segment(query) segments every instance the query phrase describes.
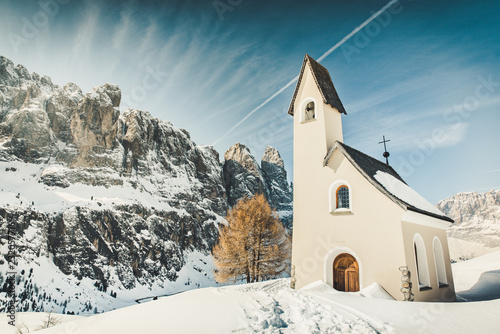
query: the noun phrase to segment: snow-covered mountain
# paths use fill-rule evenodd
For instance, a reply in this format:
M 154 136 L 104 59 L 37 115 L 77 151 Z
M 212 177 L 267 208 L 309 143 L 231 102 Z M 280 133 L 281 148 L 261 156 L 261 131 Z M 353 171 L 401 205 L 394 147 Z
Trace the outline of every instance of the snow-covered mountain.
M 234 205 L 238 200 L 244 196 L 250 196 L 256 193 L 261 193 L 265 194 L 271 205 L 278 210 L 283 221 L 289 229 L 291 227 L 292 213 L 292 200 L 293 202 L 292 190 L 287 181 L 287 175 L 282 158 L 277 150 L 270 146 L 266 147 L 260 167 L 248 148 L 244 145 L 237 143 L 228 149 L 224 154 L 225 162 L 223 167 L 225 184 L 229 205 Z
M 223 167 L 225 184 L 228 197 L 228 203 L 232 206 L 243 196 L 250 196 L 255 193 L 264 193 L 268 198 L 268 191 L 266 187 L 264 176 L 260 167 L 248 148 L 244 145 L 237 143 L 228 149 L 224 155 L 225 162 Z
M 121 91 L 117 85 L 103 84 L 85 95 L 76 84 L 69 83 L 63 87 L 52 84 L 49 77 L 27 72 L 26 68 L 0 56 L 0 251 L 0 289 L 7 271 L 7 222 L 15 222 L 16 230 L 18 295 L 22 310 L 51 310 L 82 313 L 101 311 L 122 306 L 135 298 L 178 291 L 201 286 L 214 285 L 210 253 L 218 234 L 218 227 L 228 208 L 239 198 L 226 190 L 227 180 L 236 179 L 236 171 L 224 170 L 218 154 L 212 147 L 196 145 L 185 130 L 176 128 L 168 122 L 154 118 L 148 112 L 129 109 L 120 114 Z M 252 188 L 251 193 L 265 192 L 274 207 L 278 207 L 267 193 L 269 179 L 263 179 L 262 189 Z M 244 178 L 232 184 L 251 188 L 249 180 Z M 284 192 L 290 191 L 285 179 L 284 188 Z M 0 297 L 0 313 L 4 306 Z
M 292 211 L 292 206 L 293 196 L 291 188 L 289 188 L 287 180 L 287 174 L 284 167 L 284 163 L 279 153 L 275 148 L 268 146 L 266 149 L 261 161 L 261 166 L 264 178 L 266 182 L 269 196 L 269 200 L 279 211 Z
M 465 259 L 475 257 L 492 251 L 496 249 L 500 249 L 500 190 L 480 194 L 475 192 L 465 193 L 460 193 L 452 197 L 439 202 L 437 207 L 448 216 L 455 220 L 455 224 L 448 228 L 448 234 L 450 238 L 450 250 L 453 252 L 452 256 L 456 261 L 460 258 Z

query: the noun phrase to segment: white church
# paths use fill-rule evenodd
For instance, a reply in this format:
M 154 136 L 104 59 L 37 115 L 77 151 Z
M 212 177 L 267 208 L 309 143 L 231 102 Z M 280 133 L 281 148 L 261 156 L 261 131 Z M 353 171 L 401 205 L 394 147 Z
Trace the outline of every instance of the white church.
M 337 290 L 351 292 L 358 291 L 376 282 L 398 301 L 405 299 L 402 274 L 405 269 L 410 272 L 414 301 L 455 301 L 455 294 L 446 229 L 453 221 L 409 187 L 391 166 L 344 144 L 342 130 L 342 115 L 346 114 L 327 69 L 306 54 L 288 112 L 294 119 L 294 188 L 292 265 L 294 269 L 292 276 L 296 290 L 321 279 Z

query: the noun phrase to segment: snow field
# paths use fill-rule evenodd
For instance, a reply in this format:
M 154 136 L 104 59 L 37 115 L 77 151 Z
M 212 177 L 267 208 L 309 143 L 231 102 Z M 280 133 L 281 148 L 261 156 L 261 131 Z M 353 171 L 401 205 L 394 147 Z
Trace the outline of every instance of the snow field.
M 442 303 L 402 302 L 388 299 L 377 286 L 371 286 L 359 293 L 344 293 L 336 291 L 322 282 L 316 282 L 298 291 L 288 288 L 289 279 L 280 279 L 267 282 L 194 290 L 143 304 L 124 308 L 74 321 L 71 325 L 82 333 L 119 333 L 123 334 L 143 332 L 152 333 L 341 333 L 498 333 L 500 326 L 500 299 L 471 302 Z M 500 251 L 476 259 L 453 264 L 455 280 L 459 296 L 478 292 L 477 297 L 496 290 L 500 281 Z M 489 272 L 486 284 L 480 284 L 481 290 L 473 288 L 484 272 Z M 64 324 L 45 330 L 39 333 L 64 333 Z M 363 297 L 363 293 L 384 298 Z

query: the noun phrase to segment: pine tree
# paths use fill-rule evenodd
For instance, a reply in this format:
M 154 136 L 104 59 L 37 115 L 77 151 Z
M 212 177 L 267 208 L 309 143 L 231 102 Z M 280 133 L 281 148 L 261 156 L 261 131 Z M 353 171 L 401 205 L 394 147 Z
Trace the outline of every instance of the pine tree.
M 255 282 L 277 277 L 288 269 L 290 254 L 290 242 L 286 236 L 285 229 L 279 220 L 277 212 L 271 208 L 263 194 L 258 194 L 250 198 L 244 197 L 229 211 L 226 217 L 228 224 L 221 226 L 218 242 L 213 249 L 213 254 L 216 266 L 215 277 L 219 282 L 244 280 L 248 283 Z

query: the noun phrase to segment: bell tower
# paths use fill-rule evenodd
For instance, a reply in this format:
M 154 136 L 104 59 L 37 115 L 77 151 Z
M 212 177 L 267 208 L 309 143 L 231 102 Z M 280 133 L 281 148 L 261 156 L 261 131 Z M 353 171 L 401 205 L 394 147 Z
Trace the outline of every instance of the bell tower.
M 290 115 L 294 116 L 294 147 L 300 145 L 321 147 L 324 154 L 338 141 L 343 142 L 341 114 L 347 114 L 336 91 L 330 76 L 328 70 L 306 54 L 303 62 L 298 80 L 288 112 Z M 294 149 L 294 153 L 300 153 Z
M 306 54 L 303 62 L 298 80 L 288 112 L 294 119 L 294 176 L 293 227 L 292 264 L 297 264 L 296 273 L 297 283 L 299 287 L 303 285 L 304 273 L 302 263 L 304 259 L 304 255 L 315 241 L 315 237 L 311 235 L 311 227 L 314 223 L 311 213 L 324 211 L 321 207 L 326 204 L 318 200 L 318 190 L 330 186 L 325 183 L 324 175 L 328 172 L 324 167 L 324 161 L 329 149 L 335 145 L 336 141 L 343 142 L 342 125 L 341 115 L 346 113 L 335 89 L 327 69 Z M 328 189 L 324 189 L 324 194 L 328 194 Z
M 287 113 L 294 117 L 294 169 L 298 168 L 297 173 L 303 168 L 309 170 L 322 167 L 322 160 L 336 141 L 343 142 L 342 124 L 341 115 L 346 113 L 330 77 L 328 70 L 306 54 L 301 69 L 296 87 Z M 308 166 L 311 162 L 315 166 Z

